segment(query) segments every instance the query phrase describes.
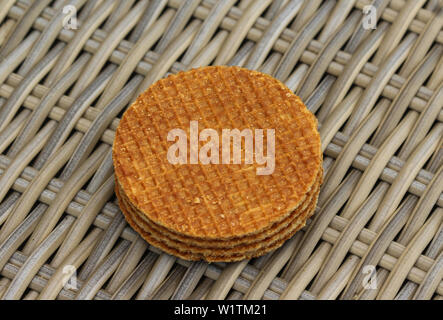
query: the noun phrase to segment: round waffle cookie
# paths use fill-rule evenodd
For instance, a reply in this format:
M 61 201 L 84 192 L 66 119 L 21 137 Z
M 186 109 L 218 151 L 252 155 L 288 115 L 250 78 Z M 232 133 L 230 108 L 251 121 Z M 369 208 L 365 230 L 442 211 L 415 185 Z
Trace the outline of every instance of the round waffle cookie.
M 313 195 L 309 203 L 303 206 L 303 210 L 297 212 L 295 217 L 286 222 L 279 225 L 277 231 L 271 233 L 267 232 L 256 237 L 244 239 L 239 239 L 239 243 L 234 245 L 225 243 L 209 244 L 200 244 L 202 245 L 190 244 L 170 237 L 164 233 L 160 233 L 145 223 L 124 199 L 121 200 L 121 204 L 124 214 L 131 225 L 144 237 L 150 239 L 159 247 L 165 251 L 185 259 L 189 259 L 189 252 L 193 254 L 193 260 L 198 260 L 203 259 L 210 262 L 223 261 L 235 261 L 254 257 L 265 253 L 271 250 L 278 244 L 292 236 L 295 232 L 305 225 L 306 220 L 314 211 L 318 196 L 318 186 L 316 191 Z
M 237 67 L 218 66 L 201 68 L 179 73 L 158 81 L 141 94 L 124 114 L 117 129 L 113 147 L 116 188 L 119 204 L 129 224 L 151 244 L 169 253 L 188 260 L 234 261 L 258 256 L 278 247 L 304 225 L 314 211 L 322 178 L 322 156 L 317 121 L 298 97 L 279 81 L 265 74 Z M 225 133 L 238 133 L 239 141 Z
M 216 249 L 220 248 L 224 250 L 237 250 L 237 246 L 249 247 L 260 244 L 259 242 L 276 234 L 281 233 L 283 229 L 297 220 L 307 209 L 309 212 L 308 206 L 317 201 L 320 186 L 322 179 L 322 171 L 321 169 L 314 185 L 308 193 L 307 198 L 296 210 L 292 211 L 290 215 L 282 221 L 271 226 L 260 233 L 249 236 L 245 236 L 237 238 L 225 239 L 215 239 L 205 240 L 195 238 L 172 232 L 153 223 L 142 213 L 138 212 L 136 208 L 131 204 L 122 192 L 120 187 L 117 184 L 116 193 L 122 205 L 125 209 L 125 214 L 130 215 L 132 220 L 138 224 L 142 229 L 153 234 L 160 234 L 161 238 L 165 237 L 174 241 L 184 244 L 206 249 Z

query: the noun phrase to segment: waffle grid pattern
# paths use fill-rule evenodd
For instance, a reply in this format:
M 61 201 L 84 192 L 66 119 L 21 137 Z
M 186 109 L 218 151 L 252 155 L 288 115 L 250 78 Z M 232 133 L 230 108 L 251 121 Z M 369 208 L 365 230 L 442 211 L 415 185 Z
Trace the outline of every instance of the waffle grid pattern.
M 128 216 L 128 210 L 127 203 L 123 200 L 124 211 L 127 220 L 133 228 L 154 245 L 168 253 L 189 260 L 199 260 L 204 259 L 211 262 L 240 261 L 246 259 L 260 256 L 279 247 L 304 225 L 307 218 L 311 217 L 317 201 L 318 191 L 308 206 L 297 215 L 297 218 L 275 235 L 266 237 L 264 243 L 250 244 L 246 240 L 244 246 L 232 248 L 234 250 L 218 249 L 197 248 L 181 243 L 175 243 L 162 232 L 160 236 L 151 231 L 145 231 L 136 220 L 135 213 L 131 212 Z
M 289 216 L 279 223 L 275 223 L 261 233 L 256 235 L 252 235 L 247 237 L 239 237 L 222 241 L 215 239 L 201 240 L 173 232 L 171 232 L 166 229 L 156 225 L 149 220 L 142 214 L 138 214 L 138 217 L 142 225 L 147 224 L 149 225 L 157 231 L 165 235 L 172 240 L 177 240 L 188 245 L 194 245 L 207 248 L 222 248 L 228 246 L 239 246 L 244 245 L 247 243 L 255 243 L 274 234 L 296 220 L 297 220 L 302 211 L 305 211 L 307 205 L 315 202 L 318 195 L 320 181 L 322 179 L 318 177 L 312 189 L 308 194 L 306 201 L 296 210 L 292 212 L 290 216 Z M 125 202 L 125 206 L 130 208 L 133 213 L 136 209 L 133 205 L 128 202 L 127 197 L 121 195 Z M 120 190 L 120 186 L 117 186 L 117 190 Z
M 208 248 L 205 244 L 210 242 L 198 243 L 189 243 L 189 239 L 181 240 L 177 240 L 169 234 L 164 232 L 159 232 L 150 227 L 144 228 L 146 225 L 140 222 L 141 217 L 136 215 L 138 214 L 133 211 L 133 207 L 129 204 L 125 198 L 121 196 L 125 207 L 130 210 L 131 215 L 130 219 L 137 223 L 141 229 L 151 237 L 170 246 L 172 248 L 184 253 L 189 253 L 191 247 L 195 253 L 205 253 L 210 256 L 224 256 L 228 257 L 232 254 L 238 255 L 244 252 L 253 252 L 255 248 L 266 247 L 274 244 L 280 240 L 287 237 L 291 233 L 300 225 L 304 225 L 304 219 L 313 213 L 312 209 L 317 202 L 318 190 L 309 197 L 309 203 L 304 204 L 302 209 L 294 213 L 294 216 L 276 227 L 280 229 L 277 233 L 273 230 L 255 236 L 251 236 L 251 240 L 247 239 L 243 239 L 235 244 L 231 244 L 232 240 L 227 240 L 228 244 L 218 243 L 221 247 L 217 248 L 212 247 Z M 265 242 L 263 246 L 261 242 Z
M 313 183 L 320 164 L 320 151 L 319 137 L 314 128 L 315 122 L 311 114 L 302 107 L 288 89 L 269 77 L 237 68 L 216 67 L 207 69 L 197 69 L 161 80 L 147 90 L 124 116 L 117 132 L 117 139 L 114 148 L 114 160 L 118 166 L 124 166 L 121 171 L 117 170 L 117 178 L 131 202 L 152 221 L 170 230 L 197 237 L 224 238 L 238 237 L 259 231 L 283 217 L 298 206 Z M 181 108 L 185 110 L 186 120 L 175 119 L 181 129 L 187 130 L 190 120 L 201 121 L 201 130 L 207 122 L 207 118 L 213 115 L 217 123 L 216 129 L 221 137 L 221 129 L 266 128 L 270 126 L 276 130 L 276 168 L 272 175 L 255 177 L 254 165 L 239 166 L 201 165 L 178 166 L 170 165 L 165 154 L 168 141 L 162 141 L 169 131 L 176 128 L 170 124 L 173 119 L 167 114 Z M 239 117 L 247 107 L 257 120 L 253 123 L 234 121 L 229 115 Z M 212 171 L 225 189 L 218 193 L 205 173 Z M 172 186 L 177 174 L 184 180 L 185 190 L 176 189 Z M 284 177 L 283 169 L 291 166 L 294 176 Z M 186 200 L 174 198 L 183 191 L 189 193 Z M 130 158 L 130 162 L 121 163 L 119 159 L 121 146 L 123 151 L 122 158 Z M 181 211 L 171 210 L 171 203 L 180 203 Z M 154 180 L 155 186 L 147 186 L 142 182 L 147 179 Z M 246 193 L 260 200 L 258 204 L 246 198 Z M 214 206 L 207 200 L 208 194 L 219 203 Z M 238 82 L 227 87 L 215 83 L 218 79 L 219 83 Z M 149 141 L 144 149 L 140 144 L 145 138 Z M 246 92 L 234 93 L 236 86 Z M 190 88 L 189 83 L 200 83 L 194 88 Z M 146 127 L 154 126 L 156 130 L 148 131 Z M 176 96 L 179 100 L 174 104 L 170 103 Z M 254 93 L 255 87 L 259 87 L 262 91 Z M 140 201 L 139 193 L 150 200 L 144 198 Z M 133 162 L 142 162 L 131 168 Z M 237 202 L 232 201 L 239 195 Z M 283 192 L 288 188 L 292 192 Z M 286 115 L 289 120 L 279 115 Z M 217 114 L 215 108 L 221 109 Z M 201 200 L 195 203 L 196 198 Z M 251 184 L 256 179 L 257 183 Z

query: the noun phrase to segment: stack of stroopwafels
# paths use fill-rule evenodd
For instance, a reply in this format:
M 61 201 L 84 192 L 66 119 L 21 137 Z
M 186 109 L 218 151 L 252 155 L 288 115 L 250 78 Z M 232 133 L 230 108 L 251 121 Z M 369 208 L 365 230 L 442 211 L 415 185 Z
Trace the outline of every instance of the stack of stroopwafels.
M 116 192 L 121 209 L 129 224 L 148 242 L 166 252 L 187 260 L 234 261 L 260 256 L 280 246 L 305 224 L 314 211 L 322 179 L 322 154 L 316 119 L 307 109 L 300 99 L 279 81 L 265 74 L 237 67 L 218 66 L 201 68 L 179 73 L 158 81 L 141 94 L 124 114 L 117 129 L 113 149 L 113 158 L 115 170 Z M 256 161 L 246 162 L 246 140 L 241 143 L 242 163 L 211 162 L 207 164 L 190 159 L 193 151 L 191 122 L 198 122 L 199 130 L 212 129 L 222 137 L 223 129 L 249 129 L 256 134 L 258 129 L 275 131 L 275 166 L 271 173 L 259 175 L 257 169 L 265 166 Z M 186 133 L 188 147 L 181 162 L 171 162 L 168 153 L 174 142 L 167 138 L 173 129 L 179 129 Z M 201 136 L 197 143 L 200 149 L 210 140 Z M 264 149 L 270 146 L 265 143 L 271 138 L 264 133 Z

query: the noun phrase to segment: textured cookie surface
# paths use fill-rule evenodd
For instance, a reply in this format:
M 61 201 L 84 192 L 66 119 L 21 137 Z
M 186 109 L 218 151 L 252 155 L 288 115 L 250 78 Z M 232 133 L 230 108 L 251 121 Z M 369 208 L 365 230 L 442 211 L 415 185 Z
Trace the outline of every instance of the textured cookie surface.
M 229 252 L 223 252 L 221 255 L 218 250 L 209 250 L 204 253 L 200 252 L 196 252 L 187 247 L 183 247 L 180 245 L 176 245 L 170 246 L 168 238 L 164 236 L 160 239 L 154 236 L 140 227 L 126 208 L 124 204 L 122 206 L 122 211 L 128 223 L 146 240 L 151 244 L 165 252 L 186 260 L 193 260 L 197 261 L 202 259 L 208 262 L 233 262 L 258 257 L 278 248 L 287 240 L 291 237 L 306 224 L 306 220 L 313 214 L 316 203 L 316 201 L 300 215 L 300 219 L 291 224 L 287 231 L 285 230 L 281 235 L 277 241 L 262 241 L 259 248 L 255 248 L 249 251 Z
M 151 221 L 168 230 L 187 236 L 205 239 L 226 239 L 251 235 L 258 233 L 286 217 L 304 201 L 308 192 L 314 184 L 321 165 L 321 151 L 316 119 L 306 108 L 300 99 L 279 81 L 265 74 L 236 67 L 205 67 L 170 76 L 155 83 L 138 98 L 124 114 L 117 129 L 113 149 L 113 156 L 116 178 L 130 203 Z M 190 137 L 190 121 L 198 121 L 200 130 L 207 128 L 215 129 L 221 137 L 223 129 L 275 129 L 275 169 L 271 175 L 256 175 L 256 169 L 264 166 L 256 163 L 248 164 L 172 164 L 168 161 L 167 152 L 172 143 L 166 139 L 172 129 L 183 129 Z M 200 141 L 200 147 L 206 142 Z
M 208 248 L 206 244 L 200 245 L 196 245 L 181 241 L 171 237 L 171 235 L 159 232 L 145 222 L 140 220 L 139 216 L 133 210 L 128 203 L 122 199 L 121 204 L 122 211 L 124 211 L 125 216 L 140 228 L 142 236 L 148 235 L 149 237 L 165 244 L 169 247 L 174 248 L 181 253 L 190 253 L 201 256 L 206 259 L 209 257 L 218 256 L 252 255 L 256 252 L 260 252 L 265 248 L 270 247 L 284 239 L 301 225 L 304 225 L 306 220 L 314 211 L 318 196 L 318 190 L 303 209 L 298 212 L 296 217 L 279 225 L 278 232 L 259 234 L 256 238 L 260 237 L 262 239 L 250 239 L 246 237 L 248 239 L 239 240 L 236 245 L 227 245 L 216 247 L 212 247 Z
M 180 234 L 171 232 L 164 228 L 162 228 L 152 222 L 142 213 L 138 212 L 121 191 L 118 182 L 115 189 L 122 211 L 124 209 L 126 214 L 131 216 L 132 220 L 139 225 L 139 227 L 148 233 L 154 234 L 159 238 L 166 238 L 180 246 L 186 245 L 187 246 L 215 250 L 219 249 L 227 251 L 234 251 L 239 249 L 239 247 L 250 247 L 262 245 L 262 242 L 269 242 L 270 237 L 283 233 L 284 229 L 290 225 L 299 222 L 304 222 L 304 210 L 310 210 L 310 205 L 314 202 L 316 202 L 322 178 L 322 174 L 323 170 L 320 170 L 319 174 L 312 188 L 308 193 L 305 201 L 285 219 L 276 223 L 269 228 L 259 233 L 248 236 L 239 237 L 230 239 L 212 239 L 208 240 L 193 238 Z
M 139 213 L 135 211 L 131 204 L 122 196 L 116 187 L 116 192 L 119 198 L 120 207 L 124 210 L 127 215 L 130 215 L 132 220 L 143 230 L 159 240 L 163 239 L 167 240 L 168 244 L 177 248 L 185 248 L 182 250 L 187 250 L 200 253 L 201 252 L 213 253 L 222 252 L 226 253 L 239 252 L 256 249 L 267 245 L 283 236 L 293 225 L 304 221 L 306 211 L 313 212 L 313 206 L 317 201 L 319 190 L 317 185 L 308 200 L 288 217 L 288 218 L 276 225 L 271 229 L 254 235 L 232 240 L 222 240 L 200 241 L 187 239 L 154 227 L 153 224 L 146 221 L 141 218 Z

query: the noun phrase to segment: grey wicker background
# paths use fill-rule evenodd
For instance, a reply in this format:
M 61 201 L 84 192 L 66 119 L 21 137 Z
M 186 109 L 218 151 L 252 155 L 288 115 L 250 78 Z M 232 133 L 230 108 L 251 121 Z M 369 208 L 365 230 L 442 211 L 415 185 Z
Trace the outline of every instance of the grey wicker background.
M 12 299 L 442 299 L 443 291 L 443 153 L 442 149 L 443 117 L 443 14 L 441 1 L 435 0 L 219 0 L 0 0 L 0 298 Z M 167 74 L 211 64 L 237 65 L 271 74 L 282 81 L 304 100 L 309 109 L 318 117 L 324 155 L 325 178 L 315 216 L 307 226 L 279 249 L 257 259 L 229 264 L 184 261 L 165 254 L 144 242 L 126 223 L 115 200 L 111 147 L 120 116 L 137 94 Z M 365 27 L 371 12 L 375 13 L 376 29 Z

